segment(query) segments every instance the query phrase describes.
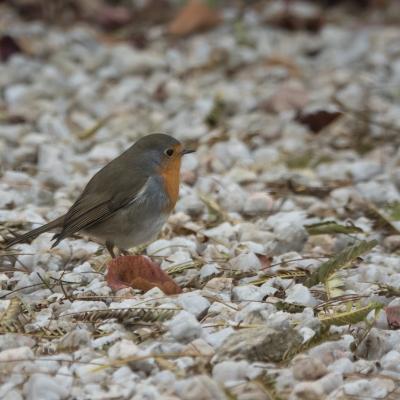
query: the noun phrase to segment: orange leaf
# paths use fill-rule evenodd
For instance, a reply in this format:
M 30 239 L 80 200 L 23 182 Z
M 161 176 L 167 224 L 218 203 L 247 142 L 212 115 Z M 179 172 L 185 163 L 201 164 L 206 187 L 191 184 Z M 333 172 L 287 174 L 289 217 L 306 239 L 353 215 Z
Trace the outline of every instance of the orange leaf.
M 130 287 L 141 290 L 148 291 L 154 287 L 158 287 L 166 294 L 176 294 L 181 292 L 181 288 L 162 270 L 158 264 L 152 261 L 149 257 L 143 256 L 121 256 L 114 259 L 108 264 L 107 283 L 114 290 L 118 290 L 122 288 Z
M 186 35 L 213 27 L 220 21 L 219 15 L 216 10 L 209 7 L 199 0 L 190 0 L 185 7 L 184 6 L 168 27 L 168 33 L 179 36 L 186 36 Z
M 399 329 L 400 327 L 400 306 L 388 306 L 384 308 L 387 318 L 387 320 L 388 324 L 391 329 Z

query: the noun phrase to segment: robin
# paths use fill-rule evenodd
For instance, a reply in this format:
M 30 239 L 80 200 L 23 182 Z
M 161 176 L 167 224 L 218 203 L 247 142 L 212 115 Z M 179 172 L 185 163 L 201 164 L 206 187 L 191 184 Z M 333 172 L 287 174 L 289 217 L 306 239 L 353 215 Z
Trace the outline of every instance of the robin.
M 93 176 L 81 194 L 65 215 L 31 231 L 19 236 L 7 243 L 7 248 L 21 242 L 30 241 L 46 231 L 59 230 L 52 238 L 54 247 L 64 239 L 79 232 L 100 243 L 105 245 L 111 256 L 115 259 L 114 246 L 122 252 L 129 248 L 148 242 L 158 234 L 176 204 L 179 192 L 180 168 L 182 156 L 195 151 L 186 149 L 179 141 L 166 134 L 151 134 L 140 139 L 127 150 L 109 163 Z

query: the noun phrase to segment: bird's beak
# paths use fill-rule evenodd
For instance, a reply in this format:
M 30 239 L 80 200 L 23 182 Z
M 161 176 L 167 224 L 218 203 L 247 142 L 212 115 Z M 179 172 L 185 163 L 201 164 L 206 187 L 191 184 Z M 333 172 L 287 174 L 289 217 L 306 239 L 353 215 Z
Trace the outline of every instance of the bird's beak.
M 193 149 L 184 149 L 181 154 L 184 155 L 189 154 L 195 152 L 195 150 Z

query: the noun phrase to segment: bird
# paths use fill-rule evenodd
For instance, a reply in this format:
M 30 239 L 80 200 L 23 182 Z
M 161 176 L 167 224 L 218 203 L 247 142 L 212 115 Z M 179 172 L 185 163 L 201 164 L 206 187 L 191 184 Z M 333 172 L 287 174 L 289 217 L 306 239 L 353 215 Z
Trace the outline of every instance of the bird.
M 18 243 L 31 241 L 44 232 L 56 231 L 52 239 L 52 248 L 56 246 L 64 239 L 78 233 L 105 246 L 112 258 L 116 257 L 114 250 L 115 246 L 121 254 L 128 253 L 127 249 L 147 243 L 156 237 L 174 208 L 178 198 L 179 192 L 181 159 L 185 155 L 195 151 L 186 148 L 176 139 L 169 135 L 161 133 L 155 133 L 143 137 L 138 140 L 128 149 L 97 172 L 89 181 L 77 199 L 65 214 L 46 224 L 21 235 L 17 236 L 6 243 L 6 249 Z

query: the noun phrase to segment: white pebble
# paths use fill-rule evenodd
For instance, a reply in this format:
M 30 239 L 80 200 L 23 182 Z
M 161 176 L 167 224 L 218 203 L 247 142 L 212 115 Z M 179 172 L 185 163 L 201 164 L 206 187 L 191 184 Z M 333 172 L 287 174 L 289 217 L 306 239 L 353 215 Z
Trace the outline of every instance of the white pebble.
M 167 326 L 171 334 L 177 341 L 186 343 L 191 341 L 201 336 L 202 334 L 202 328 L 200 324 L 196 318 L 190 313 L 186 311 L 180 311 L 176 316 L 166 323 Z
M 194 292 L 185 293 L 180 295 L 178 299 L 179 305 L 185 310 L 192 314 L 199 320 L 207 311 L 210 305 L 209 301 L 198 293 Z

